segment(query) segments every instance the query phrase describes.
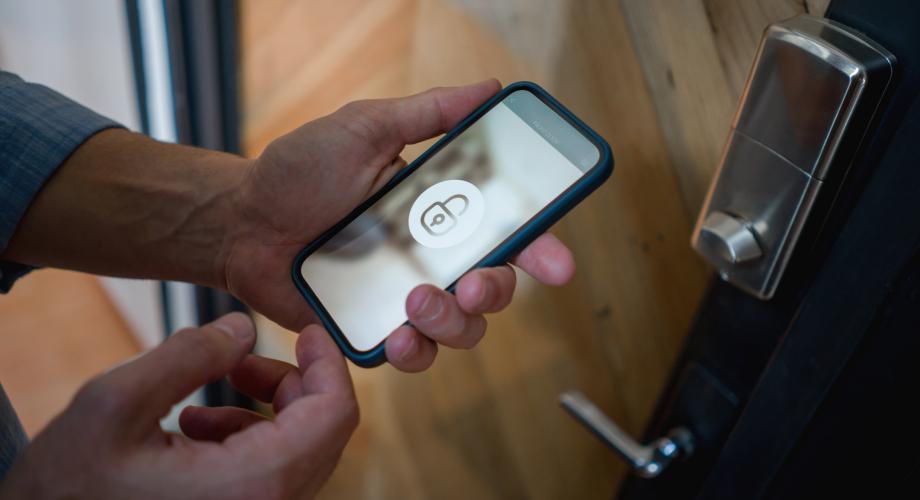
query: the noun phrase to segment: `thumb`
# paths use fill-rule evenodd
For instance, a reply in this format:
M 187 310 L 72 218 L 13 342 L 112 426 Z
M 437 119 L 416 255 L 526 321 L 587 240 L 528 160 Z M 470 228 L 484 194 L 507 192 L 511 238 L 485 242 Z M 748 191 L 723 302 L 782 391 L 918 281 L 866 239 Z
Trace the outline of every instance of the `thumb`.
M 440 87 L 407 97 L 388 99 L 377 101 L 384 111 L 378 115 L 384 118 L 389 129 L 398 131 L 401 141 L 407 144 L 412 144 L 449 131 L 461 120 L 501 89 L 501 84 L 494 78 L 477 83 L 458 87 Z
M 163 344 L 130 362 L 119 366 L 92 382 L 78 395 L 77 399 L 95 399 L 96 409 L 114 418 L 124 420 L 131 428 L 147 430 L 168 413 L 172 406 L 200 386 L 220 378 L 230 372 L 253 347 L 256 337 L 254 326 L 247 315 L 240 313 L 230 313 L 205 326 L 180 330 L 168 338 Z
M 356 101 L 348 104 L 332 115 L 336 119 L 349 124 L 360 123 L 364 141 L 374 146 L 383 157 L 391 160 L 408 144 L 413 144 L 447 132 L 489 98 L 502 89 L 500 84 L 495 78 L 477 83 L 458 87 L 441 87 L 405 97 Z

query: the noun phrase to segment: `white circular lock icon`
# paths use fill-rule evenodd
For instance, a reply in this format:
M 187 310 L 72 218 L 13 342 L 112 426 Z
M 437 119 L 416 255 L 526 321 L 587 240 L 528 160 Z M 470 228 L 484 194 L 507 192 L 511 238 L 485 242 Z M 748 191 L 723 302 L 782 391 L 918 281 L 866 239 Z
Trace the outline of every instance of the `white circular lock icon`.
M 408 221 L 410 232 L 415 240 L 422 245 L 429 248 L 445 248 L 456 245 L 465 240 L 474 232 L 481 222 L 485 209 L 482 194 L 476 186 L 464 180 L 447 180 L 428 187 L 415 201 L 410 210 Z

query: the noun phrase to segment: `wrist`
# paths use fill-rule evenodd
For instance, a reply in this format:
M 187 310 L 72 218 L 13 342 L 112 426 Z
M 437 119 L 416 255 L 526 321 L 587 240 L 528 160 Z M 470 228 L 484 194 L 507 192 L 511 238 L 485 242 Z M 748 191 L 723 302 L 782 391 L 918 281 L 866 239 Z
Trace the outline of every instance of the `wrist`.
M 96 134 L 79 147 L 55 172 L 32 202 L 3 254 L 4 259 L 36 266 L 55 267 L 120 277 L 186 281 L 216 287 L 225 287 L 224 266 L 238 224 L 235 201 L 252 162 L 235 155 L 154 141 L 145 136 L 120 129 L 110 129 Z
M 223 288 L 223 264 L 235 227 L 235 198 L 252 161 L 233 154 L 154 141 L 135 134 L 132 142 L 119 143 L 134 161 L 143 158 L 144 167 L 127 174 L 122 171 L 108 173 L 104 180 L 117 195 L 125 209 L 111 214 L 105 222 L 122 236 L 126 252 L 118 252 L 112 264 L 124 258 L 124 254 L 133 253 L 133 262 L 116 264 L 116 275 L 182 281 L 217 288 Z
M 185 236 L 179 240 L 184 240 L 187 244 L 178 246 L 179 254 L 174 257 L 179 260 L 185 260 L 186 268 L 183 274 L 183 280 L 225 290 L 227 289 L 227 270 L 233 250 L 242 233 L 240 210 L 242 189 L 253 160 L 224 154 L 215 154 L 215 158 L 206 161 L 202 167 L 205 178 L 201 191 L 195 196 L 195 216 L 187 218 L 181 232 Z

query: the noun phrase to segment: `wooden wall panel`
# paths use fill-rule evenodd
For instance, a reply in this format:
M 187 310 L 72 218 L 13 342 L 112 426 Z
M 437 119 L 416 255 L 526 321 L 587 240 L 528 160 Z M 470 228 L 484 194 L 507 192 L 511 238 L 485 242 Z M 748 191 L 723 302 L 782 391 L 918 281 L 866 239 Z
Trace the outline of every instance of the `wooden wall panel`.
M 244 151 L 257 155 L 272 139 L 297 127 L 308 117 L 317 117 L 330 113 L 346 102 L 371 95 L 390 95 L 406 87 L 407 63 L 416 11 L 416 2 L 409 0 L 288 1 L 242 2 L 241 44 L 243 53 L 241 77 L 244 130 L 243 137 Z
M 681 184 L 687 210 L 694 214 L 698 212 L 721 154 L 731 121 L 763 31 L 770 23 L 802 13 L 823 14 L 829 0 L 806 1 L 776 0 L 621 0 L 635 48 L 643 67 L 647 84 L 655 102 L 660 125 L 666 137 L 670 154 Z
M 629 29 L 657 109 L 660 125 L 665 135 L 673 163 L 680 180 L 686 208 L 689 213 L 697 213 L 720 155 L 720 147 L 730 124 L 734 101 L 729 84 L 722 66 L 704 6 L 700 1 L 644 0 L 623 0 L 622 5 L 629 22 Z

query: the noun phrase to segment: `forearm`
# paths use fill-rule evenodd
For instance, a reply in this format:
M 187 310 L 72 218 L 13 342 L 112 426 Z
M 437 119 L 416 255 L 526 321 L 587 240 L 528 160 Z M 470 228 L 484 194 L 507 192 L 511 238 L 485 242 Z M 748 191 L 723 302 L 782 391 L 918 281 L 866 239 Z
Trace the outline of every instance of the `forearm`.
M 234 221 L 234 194 L 245 173 L 248 160 L 228 154 L 157 142 L 142 135 L 113 129 L 98 133 L 74 152 L 40 191 L 21 221 L 2 258 L 32 265 L 56 267 L 117 276 L 179 280 L 214 286 L 223 285 L 223 266 Z

